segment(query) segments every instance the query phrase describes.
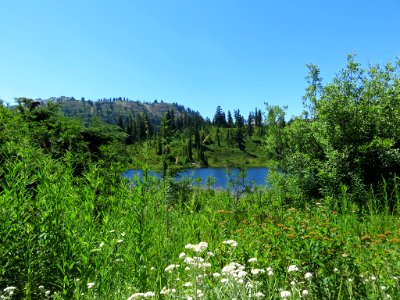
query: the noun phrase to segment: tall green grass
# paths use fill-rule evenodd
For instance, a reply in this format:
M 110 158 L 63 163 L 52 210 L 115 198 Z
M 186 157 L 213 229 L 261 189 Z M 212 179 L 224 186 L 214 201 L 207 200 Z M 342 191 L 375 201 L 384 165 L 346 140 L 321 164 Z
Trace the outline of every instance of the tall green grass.
M 151 177 L 130 182 L 122 178 L 118 170 L 106 170 L 99 164 L 87 169 L 81 178 L 74 177 L 73 157 L 66 156 L 63 160 L 55 160 L 29 148 L 20 148 L 18 154 L 6 160 L 3 168 L 4 184 L 0 193 L 0 294 L 2 299 L 122 299 L 146 298 L 163 299 L 314 299 L 400 299 L 400 222 L 397 211 L 388 208 L 377 207 L 375 198 L 385 195 L 368 195 L 366 206 L 362 209 L 352 203 L 344 189 L 340 199 L 322 199 L 316 202 L 286 204 L 282 190 L 255 188 L 239 197 L 228 192 L 191 187 L 189 182 L 176 183 L 168 179 L 161 181 Z M 398 193 L 390 196 L 397 200 L 397 209 L 400 200 Z

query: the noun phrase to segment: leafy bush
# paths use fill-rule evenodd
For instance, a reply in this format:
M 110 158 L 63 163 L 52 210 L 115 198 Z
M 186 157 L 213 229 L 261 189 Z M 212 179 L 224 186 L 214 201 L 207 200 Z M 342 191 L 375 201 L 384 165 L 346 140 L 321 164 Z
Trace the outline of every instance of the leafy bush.
M 323 85 L 318 66 L 309 65 L 310 72 L 307 78 L 309 83 L 304 99 L 307 109 L 302 116 L 297 117 L 284 126 L 271 122 L 266 141 L 266 146 L 271 152 L 279 154 L 271 157 L 278 160 L 283 171 L 298 178 L 299 184 L 305 196 L 309 198 L 317 198 L 325 196 L 340 197 L 342 185 L 346 186 L 348 195 L 361 206 L 365 204 L 364 200 L 371 190 L 379 194 L 383 182 L 390 183 L 386 185 L 390 195 L 393 190 L 393 179 L 400 175 L 400 60 L 393 65 L 389 63 L 384 66 L 372 65 L 367 69 L 362 69 L 353 56 L 349 54 L 346 68 L 338 73 L 331 83 Z M 279 116 L 282 112 L 273 107 L 267 107 L 269 115 L 274 114 Z M 389 204 L 393 211 L 395 204 L 395 198 L 391 197 Z

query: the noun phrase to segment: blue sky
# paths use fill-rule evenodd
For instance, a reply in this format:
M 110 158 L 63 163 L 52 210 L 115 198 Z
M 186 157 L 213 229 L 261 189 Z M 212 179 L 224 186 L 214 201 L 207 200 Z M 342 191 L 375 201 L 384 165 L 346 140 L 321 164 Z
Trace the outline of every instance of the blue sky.
M 307 64 L 314 63 L 320 67 L 325 82 L 329 82 L 338 71 L 345 66 L 347 53 L 357 52 L 357 60 L 364 65 L 394 61 L 400 56 L 400 26 L 399 22 L 400 0 L 360 1 L 339 1 L 305 0 L 301 1 L 171 0 L 160 1 L 118 0 L 109 1 L 93 0 L 5 0 L 0 2 L 0 99 L 10 103 L 17 97 L 44 98 L 55 96 L 72 96 L 76 98 L 96 99 L 106 97 L 128 97 L 135 100 L 177 102 L 198 111 L 204 116 L 212 117 L 218 104 L 225 111 L 239 109 L 245 116 L 256 107 L 264 110 L 264 102 L 276 105 L 289 105 L 288 115 L 299 115 L 302 110 L 302 98 L 306 86 Z

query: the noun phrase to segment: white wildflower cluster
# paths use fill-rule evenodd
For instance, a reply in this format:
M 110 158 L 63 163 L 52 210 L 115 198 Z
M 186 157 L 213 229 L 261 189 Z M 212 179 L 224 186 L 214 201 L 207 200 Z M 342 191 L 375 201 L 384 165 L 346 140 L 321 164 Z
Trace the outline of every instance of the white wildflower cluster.
M 17 288 L 14 286 L 10 286 L 5 288 L 4 287 L 3 291 L 5 295 L 4 299 L 6 299 L 11 298 L 11 297 L 14 293 Z M 3 296 L 2 297 L 3 299 Z
M 208 243 L 206 242 L 201 242 L 198 244 L 193 244 L 195 245 L 189 244 L 185 245 L 185 249 L 192 250 L 197 253 L 201 253 L 202 252 L 208 248 Z
M 299 268 L 295 265 L 290 265 L 288 268 L 288 272 L 291 273 L 289 272 L 294 272 L 299 271 Z
M 228 245 L 234 248 L 235 247 L 237 247 L 238 243 L 236 241 L 232 240 L 225 240 L 227 241 L 223 241 L 223 245 L 224 244 Z
M 223 267 L 222 272 L 223 275 L 234 280 L 238 283 L 243 284 L 245 278 L 248 273 L 245 270 L 245 266 L 242 265 L 235 262 L 231 262 L 231 263 Z
M 149 292 L 141 293 L 135 293 L 131 295 L 128 299 L 128 300 L 139 299 L 150 298 L 155 296 L 155 293 L 151 291 L 147 291 Z
M 165 295 L 173 294 L 176 293 L 176 289 L 175 288 L 169 289 L 165 287 L 163 287 L 163 288 L 160 292 L 160 294 Z
M 180 265 L 176 264 L 170 264 L 170 265 L 166 267 L 164 271 L 167 272 L 171 273 L 173 270 L 180 267 Z

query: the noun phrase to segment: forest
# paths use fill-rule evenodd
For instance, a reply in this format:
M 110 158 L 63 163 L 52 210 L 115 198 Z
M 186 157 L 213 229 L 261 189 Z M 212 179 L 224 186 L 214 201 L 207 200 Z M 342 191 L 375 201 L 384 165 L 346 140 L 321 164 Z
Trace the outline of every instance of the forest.
M 319 299 L 400 299 L 400 151 L 400 60 L 364 67 L 350 54 L 346 66 L 329 82 L 322 81 L 318 65 L 308 65 L 307 86 L 303 100 L 303 114 L 286 120 L 286 107 L 265 103 L 263 109 L 256 108 L 246 117 L 232 107 L 226 112 L 218 105 L 212 121 L 184 106 L 161 101 L 141 102 L 121 97 L 102 99 L 96 101 L 63 97 L 44 100 L 19 97 L 17 106 L 9 107 L 0 102 L 0 299 Z M 201 166 L 240 167 L 241 172 L 231 178 L 227 191 L 202 188 L 187 180 L 175 181 L 172 176 L 181 170 Z M 246 166 L 265 166 L 269 168 L 268 186 L 256 186 L 243 181 Z M 121 175 L 128 167 L 144 170 L 143 178 L 126 179 Z M 162 172 L 161 180 L 148 175 L 153 170 Z

